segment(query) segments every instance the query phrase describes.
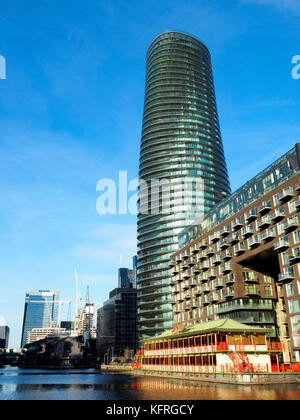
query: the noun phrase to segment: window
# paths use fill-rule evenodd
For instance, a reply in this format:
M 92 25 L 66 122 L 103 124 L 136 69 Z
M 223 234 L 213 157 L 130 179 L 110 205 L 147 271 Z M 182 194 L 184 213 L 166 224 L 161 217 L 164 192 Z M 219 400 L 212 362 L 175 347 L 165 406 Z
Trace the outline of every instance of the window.
M 268 285 L 264 287 L 266 297 L 267 296 L 271 296 L 273 295 L 272 290 L 272 286 L 270 285 Z
M 277 224 L 278 235 L 280 235 L 284 233 L 284 222 L 280 223 Z
M 263 281 L 266 283 L 271 283 L 272 282 L 272 278 L 269 276 L 264 275 L 263 277 Z
M 289 312 L 291 313 L 295 313 L 300 312 L 300 309 L 299 300 L 295 299 L 293 300 L 291 300 L 288 302 L 289 306 Z
M 289 264 L 289 252 L 283 252 L 281 255 L 282 264 L 285 265 Z
M 300 230 L 297 231 L 293 233 L 294 239 L 294 243 L 299 243 L 300 241 Z
M 292 283 L 291 284 L 287 284 L 286 287 L 286 289 L 287 297 L 291 297 L 294 296 L 294 287 Z
M 288 207 L 289 205 L 289 213 L 292 213 L 296 211 L 296 202 L 295 200 L 290 202 L 289 201 Z

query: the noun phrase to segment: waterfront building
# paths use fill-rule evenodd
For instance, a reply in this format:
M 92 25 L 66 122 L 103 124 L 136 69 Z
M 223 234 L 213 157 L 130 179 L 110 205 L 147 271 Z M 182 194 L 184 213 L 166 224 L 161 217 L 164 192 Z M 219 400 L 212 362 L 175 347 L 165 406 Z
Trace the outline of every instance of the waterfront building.
M 300 198 L 300 142 L 293 148 L 216 206 L 211 212 L 188 227 L 179 234 L 179 249 L 171 256 L 170 265 L 173 275 L 172 281 L 173 311 L 174 321 L 183 325 L 192 325 L 222 318 L 230 318 L 248 325 L 272 329 L 271 338 L 284 344 L 284 357 L 286 362 L 300 362 L 300 229 L 299 220 Z
M 282 363 L 283 343 L 270 341 L 268 335 L 273 330 L 265 328 L 246 325 L 230 319 L 221 319 L 186 327 L 178 325 L 172 330 L 168 330 L 158 336 L 142 340 L 142 348 L 139 352 L 138 361 L 133 367 L 146 375 L 164 375 L 168 377 L 201 380 L 215 382 L 244 383 L 261 383 L 296 382 L 300 371 L 300 363 L 288 364 Z
M 0 349 L 8 349 L 9 340 L 9 336 L 10 330 L 8 326 L 0 326 Z
M 21 344 L 22 349 L 27 343 L 28 332 L 33 330 L 35 328 L 48 328 L 53 327 L 57 325 L 58 313 L 58 306 L 59 292 L 56 290 L 31 290 L 26 294 L 22 333 Z
M 146 85 L 142 136 L 140 154 L 140 170 L 139 175 L 141 180 L 139 192 L 137 282 L 139 329 L 140 337 L 147 337 L 155 335 L 171 327 L 173 323 L 171 297 L 171 275 L 168 265 L 170 257 L 178 248 L 178 233 L 193 221 L 212 209 L 220 200 L 230 194 L 230 187 L 219 125 L 214 86 L 210 53 L 206 46 L 196 38 L 185 33 L 170 31 L 157 36 L 149 47 L 147 54 Z

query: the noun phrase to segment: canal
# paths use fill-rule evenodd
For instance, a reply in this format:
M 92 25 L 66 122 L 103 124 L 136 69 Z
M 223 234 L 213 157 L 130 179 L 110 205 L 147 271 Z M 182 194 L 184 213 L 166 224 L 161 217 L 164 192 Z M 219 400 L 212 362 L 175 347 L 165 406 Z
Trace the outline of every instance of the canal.
M 103 374 L 96 370 L 70 370 L 66 371 L 44 370 L 24 370 L 16 368 L 8 367 L 0 370 L 0 400 L 111 400 L 115 401 L 120 400 L 135 401 L 150 400 L 154 401 L 195 400 L 300 400 L 300 385 L 278 385 L 257 387 L 253 386 L 241 386 L 214 384 L 204 384 L 186 381 L 113 374 Z

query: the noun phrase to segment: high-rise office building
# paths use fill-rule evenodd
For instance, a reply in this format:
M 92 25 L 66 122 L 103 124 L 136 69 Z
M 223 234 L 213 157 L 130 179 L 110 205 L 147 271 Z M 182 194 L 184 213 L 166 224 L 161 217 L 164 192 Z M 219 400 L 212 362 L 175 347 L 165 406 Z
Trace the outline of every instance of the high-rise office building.
M 98 311 L 97 332 L 97 344 L 98 354 L 105 363 L 109 362 L 116 358 L 125 362 L 135 355 L 137 347 L 137 303 L 136 305 L 137 292 L 135 288 L 117 288 L 109 293 L 109 298 Z
M 166 32 L 154 39 L 147 53 L 146 86 L 142 137 L 140 155 L 140 176 L 138 230 L 138 266 L 137 277 L 139 324 L 140 338 L 155 335 L 172 326 L 171 289 L 170 285 L 171 275 L 168 265 L 170 257 L 178 248 L 178 235 L 181 230 L 209 211 L 221 200 L 230 194 L 230 187 L 219 126 L 213 80 L 210 54 L 206 46 L 195 37 L 179 32 Z
M 0 349 L 7 349 L 8 347 L 9 339 L 9 335 L 10 331 L 9 327 L 5 326 L 0 326 Z
M 128 288 L 133 287 L 133 270 L 126 268 L 119 268 L 118 273 L 118 287 L 121 288 Z
M 28 337 L 28 332 L 36 328 L 47 328 L 52 327 L 57 325 L 58 319 L 58 306 L 59 292 L 55 290 L 52 291 L 48 290 L 31 290 L 26 294 L 22 334 L 21 345 L 22 349 L 27 343 Z

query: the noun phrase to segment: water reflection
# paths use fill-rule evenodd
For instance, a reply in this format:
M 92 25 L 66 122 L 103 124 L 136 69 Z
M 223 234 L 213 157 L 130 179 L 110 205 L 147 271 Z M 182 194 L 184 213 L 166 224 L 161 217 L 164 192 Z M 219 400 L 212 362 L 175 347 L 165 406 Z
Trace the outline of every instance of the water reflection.
M 300 400 L 300 385 L 246 386 L 239 386 L 220 384 L 208 384 L 197 382 L 148 377 L 134 377 L 126 375 L 110 374 L 102 374 L 98 371 L 93 370 L 79 371 L 63 371 L 21 370 L 14 368 L 0 369 L 0 399 L 21 399 L 25 400 L 42 399 L 64 399 L 113 400 L 156 400 L 160 401 L 173 400 L 291 400 Z

